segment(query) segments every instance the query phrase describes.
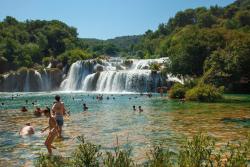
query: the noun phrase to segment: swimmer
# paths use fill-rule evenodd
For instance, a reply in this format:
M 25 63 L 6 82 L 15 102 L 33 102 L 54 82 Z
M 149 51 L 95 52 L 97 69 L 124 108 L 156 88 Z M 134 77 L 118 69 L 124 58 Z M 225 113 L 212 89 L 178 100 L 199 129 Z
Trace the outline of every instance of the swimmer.
M 60 97 L 61 96 L 57 95 L 56 94 L 55 99 L 56 100 L 52 107 L 52 111 L 53 115 L 54 116 L 56 121 L 59 128 L 59 136 L 61 139 L 62 135 L 61 137 L 63 122 L 64 124 L 63 116 L 67 115 L 66 114 L 66 110 L 64 106 L 64 103 L 60 101 Z
M 2 105 L 4 105 L 3 101 L 1 104 Z
M 83 107 L 83 111 L 87 111 L 88 109 L 88 108 L 84 102 Z
M 39 117 L 43 114 L 42 113 L 41 109 L 38 107 L 37 106 L 35 112 L 34 110 L 34 115 L 38 117 Z
M 134 104 L 133 107 L 133 111 L 136 111 L 136 108 Z
M 26 104 L 28 104 L 28 100 L 25 100 Z
M 25 125 L 19 132 L 19 135 L 22 136 L 31 135 L 35 133 L 35 131 L 33 127 L 32 127 L 30 123 L 26 123 L 26 127 Z
M 26 107 L 24 105 L 21 109 L 22 112 L 27 112 L 28 111 Z
M 107 96 L 107 100 L 109 100 L 109 96 Z
M 143 108 L 142 110 L 141 106 L 137 107 L 139 108 L 139 113 L 143 112 Z
M 44 143 L 47 148 L 49 154 L 52 154 L 52 148 L 55 149 L 56 149 L 52 144 L 54 140 L 57 136 L 59 136 L 58 128 L 57 123 L 54 117 L 51 116 L 50 110 L 46 110 L 48 109 L 44 110 L 44 115 L 49 118 L 49 123 L 48 121 L 49 126 L 45 128 L 41 131 L 42 133 L 48 129 L 49 129 L 49 133 L 45 141 L 45 143 Z

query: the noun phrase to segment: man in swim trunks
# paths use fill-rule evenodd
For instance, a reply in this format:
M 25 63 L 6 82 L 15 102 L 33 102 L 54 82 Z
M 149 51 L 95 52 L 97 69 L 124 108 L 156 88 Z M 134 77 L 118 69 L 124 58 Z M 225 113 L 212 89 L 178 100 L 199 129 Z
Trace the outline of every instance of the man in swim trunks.
M 52 117 L 49 109 L 45 109 L 47 110 L 44 110 L 44 115 L 47 117 L 49 117 L 49 126 L 43 129 L 42 132 L 47 131 L 45 130 L 49 129 L 49 133 L 45 141 L 45 145 L 47 148 L 49 154 L 52 154 L 52 148 L 55 149 L 56 149 L 52 144 L 53 140 L 54 142 L 55 137 L 59 135 L 58 130 L 57 122 L 56 121 L 54 117 Z
M 61 139 L 62 135 L 61 137 L 63 122 L 64 124 L 63 116 L 66 115 L 64 104 L 64 103 L 60 101 L 60 97 L 61 96 L 57 95 L 56 94 L 55 99 L 56 100 L 52 107 L 52 114 L 54 117 L 56 121 L 58 126 L 59 136 Z

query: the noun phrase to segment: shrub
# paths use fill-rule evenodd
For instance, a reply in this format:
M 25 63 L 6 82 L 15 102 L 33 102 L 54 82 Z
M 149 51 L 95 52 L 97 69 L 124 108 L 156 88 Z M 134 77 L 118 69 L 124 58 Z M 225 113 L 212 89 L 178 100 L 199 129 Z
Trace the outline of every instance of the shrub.
M 215 166 L 220 167 L 224 166 L 231 167 L 246 167 L 248 163 L 248 159 L 250 156 L 250 135 L 248 135 L 247 140 L 243 143 L 229 143 L 219 149 L 215 147 L 215 139 L 207 135 L 201 133 L 197 133 L 199 134 L 194 135 L 192 139 L 188 140 L 181 145 L 179 149 L 179 152 L 175 153 L 172 152 L 168 149 L 164 149 L 163 144 L 157 145 L 154 146 L 147 155 L 148 159 L 147 159 L 145 164 L 140 166 L 151 167 L 200 167 L 202 166 L 211 167 Z M 72 157 L 67 158 L 60 156 L 50 156 L 42 154 L 39 156 L 35 162 L 35 167 L 97 167 L 101 166 L 110 167 L 130 167 L 137 166 L 134 162 L 131 157 L 131 147 L 126 149 L 122 149 L 117 145 L 114 152 L 107 152 L 103 155 L 100 151 L 100 146 L 86 142 L 83 136 L 77 138 L 81 143 L 76 149 Z
M 186 92 L 185 97 L 188 100 L 194 101 L 209 102 L 213 102 L 217 100 L 222 99 L 223 87 L 217 88 L 215 86 L 208 84 L 198 84 L 198 85 L 191 89 Z
M 185 96 L 186 90 L 187 90 L 184 85 L 183 85 L 179 83 L 175 83 L 174 86 L 173 85 L 169 91 L 169 97 L 172 98 L 184 98 Z
M 151 63 L 149 69 L 153 71 L 160 71 L 161 67 L 161 65 L 157 63 Z
M 133 62 L 133 60 L 127 59 L 125 60 L 124 60 L 123 64 L 127 67 L 128 67 L 132 66 Z
M 187 140 L 185 144 L 183 145 L 178 157 L 178 164 L 181 166 L 192 166 L 194 167 L 207 166 L 211 165 L 212 159 L 212 153 L 215 147 L 215 143 L 213 139 L 211 137 L 203 135 L 201 133 L 199 134 L 194 136 L 192 140 Z
M 69 164 L 69 160 L 68 159 L 61 156 L 54 155 L 50 155 L 40 154 L 40 156 L 36 159 L 35 164 L 34 162 L 35 167 L 67 167 L 71 164 Z
M 131 167 L 135 166 L 134 163 L 134 162 L 131 157 L 132 148 L 130 147 L 125 149 L 121 149 L 118 144 L 118 137 L 117 139 L 117 145 L 114 149 L 114 154 L 111 152 L 106 152 L 103 159 L 103 165 L 107 167 Z
M 160 145 L 157 145 L 153 146 L 153 147 L 147 155 L 148 159 L 148 161 L 145 166 L 152 167 L 173 167 L 174 165 L 174 159 L 175 153 L 172 152 L 167 149 L 165 151 L 161 143 Z
M 42 61 L 43 65 L 48 66 L 50 62 L 51 62 L 53 58 L 51 57 L 43 57 Z
M 72 162 L 73 164 L 73 166 L 80 167 L 98 167 L 99 165 L 99 161 L 101 154 L 99 151 L 101 146 L 99 144 L 98 146 L 96 145 L 85 141 L 85 138 L 82 136 L 80 136 L 76 138 L 81 142 L 79 146 L 77 148 L 73 154 L 73 158 L 74 157 Z
M 20 73 L 26 73 L 30 70 L 26 67 L 22 67 L 18 69 L 17 72 Z

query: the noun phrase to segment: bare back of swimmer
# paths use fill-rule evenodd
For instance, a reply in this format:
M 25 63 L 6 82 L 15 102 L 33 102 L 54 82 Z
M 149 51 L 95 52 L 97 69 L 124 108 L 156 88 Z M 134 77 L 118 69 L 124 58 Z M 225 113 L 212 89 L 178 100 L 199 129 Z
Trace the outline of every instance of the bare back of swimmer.
M 34 134 L 35 132 L 34 128 L 32 127 L 30 123 L 27 123 L 25 127 L 24 127 L 19 131 L 19 135 L 23 136 L 30 135 Z

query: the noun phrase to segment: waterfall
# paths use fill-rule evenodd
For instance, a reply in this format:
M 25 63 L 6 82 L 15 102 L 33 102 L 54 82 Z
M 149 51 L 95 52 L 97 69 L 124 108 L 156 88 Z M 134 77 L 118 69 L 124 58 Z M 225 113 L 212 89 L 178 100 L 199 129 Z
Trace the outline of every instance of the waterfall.
M 94 59 L 78 61 L 72 64 L 68 71 L 65 66 L 63 70 L 69 72 L 63 77 L 62 72 L 57 69 L 50 69 L 36 70 L 30 69 L 26 71 L 22 71 L 21 73 L 12 73 L 4 74 L 0 83 L 0 91 L 50 91 L 57 88 L 64 91 L 73 91 L 77 90 L 84 91 L 109 92 L 155 92 L 159 86 L 166 86 L 170 85 L 174 82 L 184 83 L 181 81 L 183 80 L 169 74 L 162 76 L 159 71 L 151 71 L 150 67 L 152 63 L 157 63 L 159 68 L 163 68 L 165 63 L 169 61 L 169 58 L 149 59 L 133 59 L 125 60 L 121 58 L 112 58 L 99 59 Z
M 138 71 L 134 70 L 130 70 L 126 71 L 105 71 L 101 72 L 97 77 L 98 72 L 90 75 L 85 79 L 84 84 L 83 90 L 86 91 L 110 92 L 125 92 L 123 91 L 130 92 L 154 92 L 159 85 L 160 87 L 161 79 L 161 78 L 159 74 L 154 74 L 149 70 Z
M 165 63 L 166 62 L 170 60 L 167 58 L 160 58 L 158 59 L 139 59 L 141 60 L 135 59 L 131 59 L 133 60 L 133 64 L 131 68 L 132 69 L 142 70 L 143 69 L 148 69 L 150 68 L 150 64 L 154 63 L 161 64 Z
M 30 82 L 29 71 L 27 71 L 26 76 L 24 87 L 24 89 L 22 89 L 26 92 L 29 92 L 30 90 L 30 83 L 29 85 Z
M 78 61 L 74 63 L 70 66 L 69 72 L 66 78 L 61 84 L 61 89 L 66 90 L 78 90 L 82 88 L 83 87 L 83 83 L 86 76 L 92 73 L 94 69 L 94 66 L 96 63 L 92 61 Z
M 157 72 L 153 72 L 149 69 L 151 63 L 158 63 L 161 67 L 165 61 L 169 59 L 165 58 L 155 59 L 147 59 L 143 60 L 131 59 L 132 65 L 126 66 L 123 59 L 119 58 L 111 58 L 107 60 L 100 60 L 96 61 L 92 60 L 82 61 L 78 61 L 72 64 L 70 68 L 67 76 L 61 84 L 61 90 L 71 91 L 74 90 L 105 92 L 155 92 L 157 87 L 162 86 L 163 80 L 162 76 Z M 96 70 L 98 67 L 102 67 L 100 71 Z
M 43 81 L 40 73 L 36 70 L 35 71 L 35 75 L 38 79 L 38 85 L 39 89 L 37 90 L 43 90 Z
M 51 90 L 51 78 L 48 74 L 46 70 L 46 69 L 43 70 L 42 79 L 42 89 L 43 91 L 47 91 Z

